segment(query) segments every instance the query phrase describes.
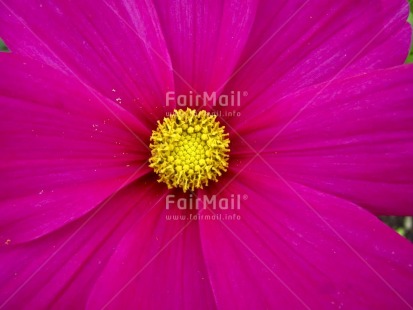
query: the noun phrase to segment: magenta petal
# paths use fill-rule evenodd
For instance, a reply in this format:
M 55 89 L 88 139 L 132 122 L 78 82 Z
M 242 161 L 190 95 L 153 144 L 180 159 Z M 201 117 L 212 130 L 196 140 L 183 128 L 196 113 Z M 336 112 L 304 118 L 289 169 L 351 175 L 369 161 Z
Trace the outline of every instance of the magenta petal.
M 126 309 L 130 308 L 137 309 L 214 309 L 215 302 L 204 263 L 200 240 L 198 223 L 187 218 L 190 213 L 173 208 L 169 210 L 165 209 L 165 197 L 154 192 L 150 192 L 151 196 L 156 197 L 157 201 L 152 200 L 150 204 L 142 201 L 141 206 L 147 211 L 142 217 L 138 219 L 120 242 L 97 282 L 91 294 L 88 306 L 92 309 Z M 168 219 L 167 216 L 177 216 L 178 219 Z
M 29 59 L 22 59 L 13 55 L 2 53 L 0 59 L 0 92 L 2 96 L 0 100 L 1 121 L 0 126 L 0 142 L 2 149 L 0 153 L 0 228 L 0 243 L 10 239 L 13 243 L 32 239 L 47 233 L 86 213 L 121 187 L 149 170 L 145 164 L 148 151 L 144 142 L 139 140 L 142 135 L 148 137 L 150 132 L 140 124 L 138 120 L 117 105 L 56 70 L 34 63 Z
M 175 73 L 176 90 L 180 93 L 187 93 L 191 91 L 200 93 L 214 91 L 220 91 L 229 77 L 232 73 L 242 51 L 254 21 L 256 5 L 256 0 L 241 1 L 237 0 L 224 1 L 220 0 L 196 1 L 189 0 L 181 1 L 165 0 L 155 2 L 155 4 L 168 46 Z
M 0 4 L 0 18 L 1 26 L 0 35 L 12 52 L 38 59 L 76 76 L 109 98 L 137 115 L 156 121 L 162 114 L 166 91 L 173 88 L 173 77 L 168 53 L 154 8 L 149 1 L 88 1 L 67 2 L 55 1 L 35 1 L 27 2 L 5 1 Z
M 103 203 L 94 210 L 63 228 L 37 240 L 15 246 L 12 242 L 8 245 L 0 244 L 0 251 L 0 307 L 4 306 L 7 309 L 85 309 L 87 301 L 94 284 L 105 267 L 118 244 L 133 223 L 147 212 L 146 206 L 154 203 L 155 198 L 147 193 L 155 194 L 154 191 L 142 192 L 142 184 L 138 183 L 131 185 Z
M 248 97 L 243 100 L 244 105 L 271 86 L 276 90 L 273 94 L 277 99 L 299 88 L 328 80 L 337 75 L 354 74 L 369 70 L 403 64 L 408 54 L 411 37 L 411 26 L 406 22 L 409 10 L 407 1 L 402 0 L 392 1 L 376 1 L 372 3 L 368 1 L 295 1 L 287 0 L 279 2 L 275 5 L 272 0 L 260 2 L 254 26 L 236 71 L 239 71 L 227 87 L 227 91 L 236 90 L 248 92 Z
M 413 303 L 413 246 L 368 212 L 343 200 L 294 184 L 294 191 L 280 181 L 251 174 L 235 181 L 221 194 L 225 196 L 242 195 L 240 210 L 206 210 L 207 214 L 222 214 L 222 220 L 206 220 L 200 222 L 202 241 L 207 266 L 218 307 L 224 309 L 324 309 L 344 307 L 350 309 L 408 309 Z
M 236 131 L 243 137 L 232 146 L 233 153 L 242 157 L 246 152 L 253 156 L 257 150 L 268 164 L 258 163 L 272 175 L 271 167 L 287 179 L 348 199 L 378 214 L 408 215 L 413 213 L 413 65 L 384 70 L 344 80 L 339 80 L 309 88 L 274 103 L 270 94 L 265 94 L 259 101 L 262 107 L 248 113 L 251 118 L 240 124 Z M 252 151 L 243 141 L 252 146 Z

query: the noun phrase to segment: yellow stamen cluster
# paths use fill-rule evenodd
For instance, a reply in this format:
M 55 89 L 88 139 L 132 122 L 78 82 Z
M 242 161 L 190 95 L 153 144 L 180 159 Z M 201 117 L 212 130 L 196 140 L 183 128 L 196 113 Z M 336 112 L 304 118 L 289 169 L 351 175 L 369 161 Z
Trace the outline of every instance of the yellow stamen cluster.
M 152 156 L 149 160 L 150 166 L 159 176 L 158 182 L 163 182 L 167 184 L 168 188 L 182 188 L 185 193 L 189 188 L 192 192 L 195 188 L 202 188 L 207 185 L 210 180 L 217 181 L 217 177 L 227 170 L 228 164 L 229 143 L 228 134 L 224 132 L 224 128 L 216 119 L 216 115 L 213 115 L 203 110 L 199 112 L 189 108 L 186 110 L 174 110 L 174 114 L 164 118 L 162 124 L 159 120 L 157 129 L 152 132 L 150 148 Z

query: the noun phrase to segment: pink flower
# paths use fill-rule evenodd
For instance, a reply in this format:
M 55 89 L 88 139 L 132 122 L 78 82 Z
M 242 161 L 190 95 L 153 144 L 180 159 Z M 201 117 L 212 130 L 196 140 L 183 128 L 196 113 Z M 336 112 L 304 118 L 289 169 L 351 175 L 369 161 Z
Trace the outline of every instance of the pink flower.
M 406 21 L 408 9 L 407 1 L 235 1 L 87 1 L 0 1 L 0 35 L 12 52 L 0 54 L 1 153 L 0 170 L 0 308 L 13 309 L 161 309 L 294 309 L 298 308 L 405 309 L 413 308 L 413 246 L 376 218 L 379 214 L 411 215 L 413 210 L 413 66 L 402 65 L 408 53 L 411 31 Z M 176 96 L 216 92 L 222 97 L 240 91 L 240 105 L 197 107 L 222 113 L 218 119 L 229 133 L 231 151 L 228 171 L 212 184 L 192 195 L 179 189 L 168 190 L 148 165 L 150 135 L 161 119 L 179 105 Z M 187 204 L 203 197 L 237 205 L 215 208 L 204 201 L 190 211 Z M 169 104 L 164 100 L 171 91 L 175 99 Z

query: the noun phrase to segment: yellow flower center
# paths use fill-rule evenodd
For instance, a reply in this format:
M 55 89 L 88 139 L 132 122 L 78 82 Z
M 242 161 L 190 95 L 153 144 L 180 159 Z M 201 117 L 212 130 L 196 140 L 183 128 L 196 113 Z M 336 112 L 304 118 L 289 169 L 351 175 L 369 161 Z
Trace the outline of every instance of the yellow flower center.
M 162 124 L 159 120 L 157 129 L 152 132 L 150 148 L 152 156 L 149 160 L 150 166 L 159 176 L 158 182 L 165 182 L 169 189 L 181 187 L 185 193 L 189 188 L 192 192 L 195 188 L 202 188 L 207 185 L 210 180 L 217 181 L 217 177 L 227 170 L 229 155 L 229 144 L 228 133 L 224 133 L 224 128 L 216 119 L 216 115 L 213 115 L 203 110 L 199 112 L 189 108 L 186 110 L 174 110 L 174 114 L 164 118 Z

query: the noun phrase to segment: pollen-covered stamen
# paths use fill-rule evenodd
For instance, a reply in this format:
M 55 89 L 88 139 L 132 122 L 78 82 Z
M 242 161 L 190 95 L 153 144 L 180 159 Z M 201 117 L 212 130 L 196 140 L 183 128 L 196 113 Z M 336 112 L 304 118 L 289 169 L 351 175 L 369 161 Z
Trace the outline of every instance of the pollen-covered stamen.
M 158 121 L 158 126 L 156 130 L 152 132 L 150 145 L 152 157 L 149 159 L 150 165 L 159 176 L 158 182 L 163 182 L 167 184 L 168 188 L 181 187 L 185 193 L 189 188 L 192 192 L 195 188 L 202 188 L 207 185 L 210 180 L 217 181 L 217 177 L 227 170 L 228 164 L 229 143 L 228 134 L 224 132 L 224 127 L 220 125 L 215 116 L 203 110 L 199 112 L 188 108 L 187 110 L 175 110 L 171 116 L 164 118 L 162 123 Z

